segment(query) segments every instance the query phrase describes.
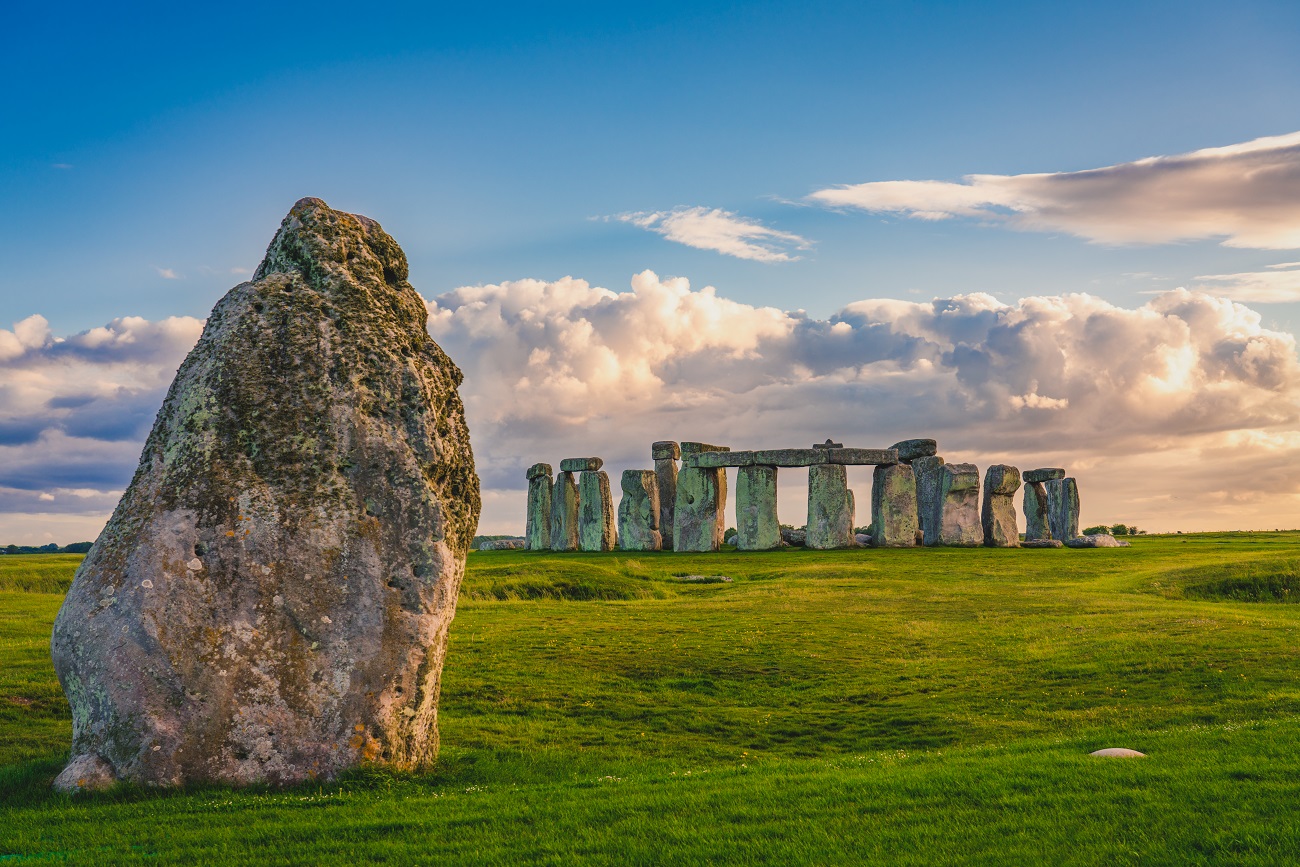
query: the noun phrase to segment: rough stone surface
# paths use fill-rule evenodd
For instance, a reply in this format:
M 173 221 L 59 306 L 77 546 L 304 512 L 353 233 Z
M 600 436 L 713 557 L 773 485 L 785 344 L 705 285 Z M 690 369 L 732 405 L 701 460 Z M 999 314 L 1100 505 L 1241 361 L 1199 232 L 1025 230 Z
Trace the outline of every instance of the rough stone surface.
M 911 466 L 900 463 L 892 465 L 876 467 L 873 474 L 872 503 L 872 529 L 873 547 L 915 547 L 918 526 L 917 509 L 917 493 L 915 475 Z
M 717 528 L 720 503 L 719 477 L 726 479 L 718 469 L 683 468 L 677 478 L 677 485 L 673 532 L 674 550 L 690 552 L 718 551 L 721 541 Z
M 478 550 L 483 551 L 506 550 L 520 550 L 528 548 L 528 541 L 524 538 L 509 538 L 505 539 L 487 540 L 480 543 Z
M 1040 469 L 1028 470 L 1023 475 L 1023 480 L 1028 483 L 1041 483 L 1052 480 L 1065 478 L 1066 474 L 1065 470 L 1061 468 L 1038 468 Z
M 736 524 L 737 534 L 735 543 L 738 550 L 751 551 L 777 549 L 782 543 L 777 512 L 777 468 L 769 466 L 747 466 L 739 469 L 737 476 L 736 501 Z
M 541 476 L 551 477 L 553 472 L 552 466 L 545 463 L 538 463 L 529 467 L 526 473 L 526 478 L 530 481 Z
M 783 543 L 791 547 L 804 547 L 806 542 L 806 531 L 802 529 L 796 529 L 783 527 L 780 532 Z
M 984 540 L 979 511 L 979 471 L 973 463 L 944 464 L 940 481 L 939 494 L 941 502 L 939 523 L 934 541 L 926 540 L 926 545 L 973 547 L 982 545 Z
M 853 535 L 853 514 L 851 508 L 846 469 L 843 465 L 822 464 L 810 467 L 808 479 L 808 518 L 806 528 L 806 547 L 822 550 L 856 547 Z
M 1107 548 L 1130 547 L 1130 543 L 1120 540 L 1109 534 L 1100 533 L 1084 535 L 1069 539 L 1064 542 L 1065 546 L 1072 548 Z
M 69 793 L 88 791 L 100 791 L 110 788 L 119 781 L 112 766 L 97 754 L 82 754 L 74 757 L 54 781 L 53 785 L 56 790 Z
M 72 759 L 57 785 L 70 790 L 105 784 L 109 777 L 148 785 L 288 783 L 327 778 L 366 760 L 404 768 L 427 768 L 437 754 L 437 708 L 446 637 L 480 507 L 479 486 L 459 395 L 460 371 L 426 333 L 427 307 L 407 279 L 407 260 L 398 245 L 373 220 L 332 210 L 318 199 L 303 199 L 287 215 L 252 280 L 238 285 L 216 304 L 197 344 L 181 366 L 154 423 L 134 478 L 76 576 L 53 628 L 52 660 L 72 709 Z
M 917 495 L 918 528 L 924 544 L 930 545 L 937 544 L 937 537 L 942 511 L 942 498 L 940 494 L 940 487 L 945 459 L 937 456 L 923 456 L 913 460 L 911 464 L 916 479 Z
M 553 483 L 550 473 L 550 465 L 539 464 L 547 469 L 544 474 L 532 475 L 530 470 L 527 498 L 526 533 L 527 547 L 532 550 L 545 550 L 550 548 L 552 531 L 551 522 Z
M 717 468 L 749 466 L 755 464 L 753 451 L 713 451 L 688 454 L 683 460 L 684 466 L 704 468 Z
M 823 443 L 814 443 L 813 448 L 832 449 L 841 449 L 844 447 L 842 443 L 833 442 L 832 438 L 827 438 Z
M 888 465 L 898 463 L 897 452 L 891 449 L 837 448 L 826 449 L 826 459 L 828 463 L 847 465 Z
M 918 458 L 937 455 L 937 442 L 932 439 L 909 439 L 897 443 L 890 447 L 898 452 L 898 461 L 906 463 L 910 463 Z
M 656 473 L 652 470 L 626 470 L 622 473 L 620 484 L 622 495 L 618 509 L 618 532 L 620 545 L 623 550 L 642 551 L 657 551 L 662 549 L 662 536 L 659 528 L 660 514 L 660 503 Z
M 680 443 L 680 452 L 682 456 L 707 452 L 725 452 L 730 451 L 730 447 L 713 445 L 706 443 L 690 441 Z
M 1059 540 L 1047 539 L 1037 539 L 1035 540 L 1025 540 L 1020 543 L 1020 547 L 1025 548 L 1061 548 L 1065 544 Z
M 565 552 L 579 550 L 579 516 L 580 494 L 577 481 L 573 472 L 562 472 L 557 476 L 553 489 L 551 518 L 552 526 L 550 550 Z
M 858 545 L 862 547 L 869 547 L 872 543 L 872 537 L 867 534 L 860 533 L 855 535 L 855 540 Z
M 681 452 L 679 444 L 674 441 L 657 441 L 652 444 L 652 459 L 656 461 L 661 460 L 676 460 L 680 458 Z
M 718 469 L 713 471 L 717 474 L 718 500 L 716 514 L 715 529 L 716 543 L 719 547 L 723 544 L 727 527 L 726 508 L 728 497 L 728 478 L 725 469 Z
M 599 471 L 603 465 L 603 459 L 596 457 L 588 457 L 586 458 L 571 458 L 562 460 L 560 464 L 560 468 L 562 472 L 592 472 Z
M 1067 541 L 1079 537 L 1079 525 L 1080 503 L 1076 480 L 1072 478 L 1048 480 L 1044 485 L 1046 490 L 1048 507 L 1048 520 L 1051 538 Z
M 981 518 L 985 546 L 1007 548 L 1019 547 L 1020 542 L 1017 516 L 1013 496 L 1021 485 L 1019 469 L 1008 465 L 992 465 L 987 470 L 985 476 Z
M 828 462 L 828 449 L 811 448 L 807 449 L 785 449 L 757 450 L 753 452 L 753 464 L 762 465 L 782 467 L 796 467 L 811 466 Z
M 582 551 L 611 551 L 617 546 L 616 519 L 609 479 L 606 471 L 584 471 L 579 478 L 579 546 Z
M 675 460 L 671 458 L 659 458 L 654 461 L 659 496 L 660 510 L 659 527 L 663 550 L 674 550 L 673 530 L 677 487 L 678 468 Z
M 1023 503 L 1023 509 L 1026 519 L 1026 541 L 1051 540 L 1051 532 L 1048 520 L 1048 504 L 1046 490 L 1042 482 L 1027 481 L 1024 486 Z

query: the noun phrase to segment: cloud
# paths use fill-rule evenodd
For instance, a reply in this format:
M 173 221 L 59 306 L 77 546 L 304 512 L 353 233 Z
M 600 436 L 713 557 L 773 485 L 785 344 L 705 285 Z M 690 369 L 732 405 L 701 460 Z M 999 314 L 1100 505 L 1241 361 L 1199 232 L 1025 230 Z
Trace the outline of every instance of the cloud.
M 164 279 L 172 280 L 181 279 L 181 276 L 177 272 L 170 268 L 154 267 L 160 277 Z
M 55 163 L 51 165 L 51 167 L 58 170 L 71 170 L 73 167 L 73 165 L 65 163 Z
M 1155 244 L 1198 239 L 1221 239 L 1224 246 L 1266 249 L 1300 248 L 1300 132 L 1171 156 L 1160 156 L 1085 171 L 1010 175 L 971 174 L 958 183 L 937 180 L 868 182 L 819 190 L 808 197 L 814 202 L 831 208 L 853 208 L 880 213 L 894 213 L 921 220 L 972 218 L 1027 231 L 1065 232 L 1097 242 L 1113 244 Z
M 1290 262 L 1271 266 L 1269 271 L 1197 276 L 1196 288 L 1209 294 L 1246 302 L 1269 303 L 1300 301 L 1300 262 Z
M 655 232 L 672 241 L 696 248 L 714 251 L 739 258 L 768 263 L 797 261 L 800 257 L 786 252 L 790 248 L 805 250 L 812 248 L 811 242 L 798 235 L 773 229 L 728 211 L 701 207 L 682 207 L 667 211 L 625 213 L 610 218 Z

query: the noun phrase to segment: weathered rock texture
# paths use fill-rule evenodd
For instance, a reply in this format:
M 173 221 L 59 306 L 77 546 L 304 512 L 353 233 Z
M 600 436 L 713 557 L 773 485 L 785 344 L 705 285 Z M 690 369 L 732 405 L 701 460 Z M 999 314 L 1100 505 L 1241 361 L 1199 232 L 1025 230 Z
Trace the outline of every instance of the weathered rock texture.
M 979 470 L 973 463 L 956 464 L 946 464 L 942 469 L 939 493 L 942 504 L 936 537 L 933 542 L 927 538 L 926 545 L 969 547 L 981 546 L 983 542 L 983 533 L 979 512 Z
M 1024 486 L 1023 503 L 1023 509 L 1026 519 L 1025 542 L 1052 539 L 1048 518 L 1047 493 L 1043 482 L 1037 481 L 1027 481 Z
M 1048 520 L 1052 538 L 1066 542 L 1079 536 L 1079 522 L 1080 504 L 1076 480 L 1072 478 L 1060 478 L 1045 482 L 1048 506 Z
M 874 547 L 915 547 L 918 524 L 917 513 L 917 492 L 914 472 L 910 464 L 901 463 L 875 467 L 873 475 L 872 504 L 872 538 Z
M 579 512 L 580 494 L 576 478 L 572 472 L 562 472 L 557 475 L 553 489 L 551 517 L 552 531 L 550 548 L 555 551 L 566 552 L 579 550 Z
M 562 460 L 560 464 L 561 471 L 566 472 L 592 472 L 600 470 L 603 465 L 603 459 L 596 457 L 587 457 L 585 458 L 571 458 Z
M 674 511 L 674 550 L 689 552 L 718 551 L 721 543 L 721 536 L 718 530 L 718 514 L 725 497 L 724 489 L 720 489 L 720 484 L 726 484 L 723 470 L 686 467 L 682 469 L 677 479 L 677 493 Z
M 944 459 L 937 456 L 921 456 L 913 460 L 911 464 L 915 476 L 917 493 L 917 506 L 919 530 L 926 545 L 936 544 L 941 518 L 943 501 L 940 492 Z
M 1052 480 L 1065 478 L 1066 474 L 1065 470 L 1061 468 L 1041 468 L 1027 471 L 1023 474 L 1023 480 L 1028 483 L 1040 483 Z
M 526 533 L 527 547 L 532 550 L 549 550 L 551 539 L 551 512 L 553 483 L 550 464 L 538 463 L 529 468 L 527 475 L 529 484 L 527 498 Z
M 911 463 L 919 458 L 937 455 L 937 441 L 930 439 L 911 439 L 898 442 L 889 448 L 898 451 L 898 461 L 906 463 Z
M 809 467 L 808 488 L 808 517 L 806 529 L 806 547 L 822 550 L 855 547 L 856 543 L 853 536 L 853 512 L 851 504 L 851 493 L 848 489 L 846 467 L 842 465 L 822 464 Z
M 1021 484 L 1020 472 L 1017 468 L 1007 465 L 991 465 L 986 472 L 984 484 L 984 494 L 981 512 L 981 520 L 985 547 L 1019 547 L 1020 542 L 1017 517 L 1013 496 Z
M 1027 540 L 1022 541 L 1020 547 L 1025 548 L 1037 549 L 1042 548 L 1059 548 L 1063 547 L 1063 543 L 1059 540 L 1045 539 Z
M 736 504 L 736 546 L 738 550 L 751 551 L 777 549 L 782 544 L 777 511 L 777 468 L 770 466 L 747 466 L 739 469 L 737 475 Z
M 711 483 L 703 486 L 696 484 L 693 493 L 710 495 L 714 516 L 714 540 L 711 547 L 706 548 L 692 547 L 682 547 L 678 544 L 676 528 L 681 524 L 674 515 L 674 549 L 683 551 L 718 550 L 723 541 L 726 528 L 725 511 L 728 491 L 726 471 L 719 465 L 712 468 L 698 468 L 699 472 L 708 473 L 711 477 Z M 680 446 L 684 464 L 691 469 L 692 459 L 705 454 L 724 452 L 730 452 L 730 447 L 718 446 L 700 442 L 682 442 Z M 696 516 L 692 516 L 687 523 L 693 526 L 699 522 Z M 701 544 L 700 539 L 692 538 L 689 543 L 693 546 Z M 681 500 L 680 495 L 674 509 L 680 508 Z M 696 499 L 695 508 L 700 508 L 701 501 Z M 679 478 L 679 492 L 682 477 L 685 471 Z
M 662 549 L 662 538 L 660 530 L 660 505 L 656 473 L 652 470 L 624 470 L 620 482 L 622 494 L 618 509 L 618 533 L 620 546 L 625 550 L 646 551 L 657 551 Z
M 678 471 L 677 460 L 680 456 L 680 447 L 676 441 L 659 441 L 652 444 L 652 457 L 654 461 L 659 494 L 660 510 L 659 524 L 663 550 L 672 550 L 674 546 L 673 537 L 674 513 L 676 496 L 676 486 Z
M 1130 547 L 1132 543 L 1116 539 L 1112 534 L 1100 533 L 1079 536 L 1065 541 L 1064 545 L 1071 548 L 1105 548 Z
M 596 470 L 582 472 L 579 478 L 579 546 L 582 551 L 611 551 L 617 546 L 616 519 L 608 473 Z
M 332 210 L 317 199 L 303 199 L 288 214 L 252 280 L 234 288 L 214 307 L 199 341 L 180 368 L 147 440 L 138 470 L 108 524 L 79 570 L 53 627 L 52 654 L 73 718 L 72 760 L 55 784 L 66 791 L 123 780 L 168 786 L 199 782 L 284 784 L 333 775 L 366 760 L 414 769 L 429 765 L 438 749 L 437 708 L 446 637 L 480 507 L 479 486 L 459 395 L 460 371 L 426 333 L 426 306 L 407 280 L 407 262 L 399 246 L 373 220 Z

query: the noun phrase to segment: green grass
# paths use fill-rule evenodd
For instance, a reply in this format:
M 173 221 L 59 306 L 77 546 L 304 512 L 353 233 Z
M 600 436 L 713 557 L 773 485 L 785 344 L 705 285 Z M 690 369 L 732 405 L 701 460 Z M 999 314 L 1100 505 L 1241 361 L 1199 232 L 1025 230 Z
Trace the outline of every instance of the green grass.
M 79 554 L 21 554 L 17 555 L 0 555 L 0 591 L 18 591 L 32 593 L 65 593 L 70 585 L 75 570 L 84 557 Z
M 1294 605 L 1300 533 L 1138 537 L 1130 549 L 1013 551 L 979 550 L 786 551 L 767 554 L 549 554 L 509 551 L 472 553 L 447 656 L 441 712 L 443 754 L 434 773 L 411 777 L 368 768 L 332 783 L 280 792 L 207 788 L 165 793 L 127 789 L 70 799 L 47 789 L 67 754 L 69 715 L 48 660 L 48 632 L 61 597 L 54 593 L 0 593 L 0 862 L 273 863 L 846 863 L 1278 864 L 1300 854 L 1300 606 Z M 1102 746 L 1128 746 L 1150 754 L 1142 760 L 1099 760 L 1086 754 Z M 47 580 L 70 577 L 77 558 L 59 557 Z M 684 582 L 684 575 L 727 575 L 731 582 Z M 55 556 L 25 558 L 38 575 Z

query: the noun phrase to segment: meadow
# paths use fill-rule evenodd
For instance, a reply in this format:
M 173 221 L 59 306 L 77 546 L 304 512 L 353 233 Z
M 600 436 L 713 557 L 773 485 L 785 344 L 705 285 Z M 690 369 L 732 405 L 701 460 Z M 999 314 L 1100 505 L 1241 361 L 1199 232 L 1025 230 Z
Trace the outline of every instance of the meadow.
M 47 655 L 50 627 L 79 556 L 2 556 L 0 566 L 0 863 L 511 864 L 515 863 L 1278 864 L 1300 859 L 1300 564 L 1300 533 L 1226 533 L 1134 538 L 1130 549 L 782 551 L 764 554 L 560 554 L 507 551 L 471 553 L 444 674 L 441 757 L 435 771 L 418 776 L 365 767 L 340 780 L 282 791 L 204 787 L 166 793 L 125 787 L 99 795 L 66 797 L 48 789 L 67 756 L 71 721 Z M 1090 750 L 1119 746 L 1143 751 L 1144 759 L 1092 759 Z

